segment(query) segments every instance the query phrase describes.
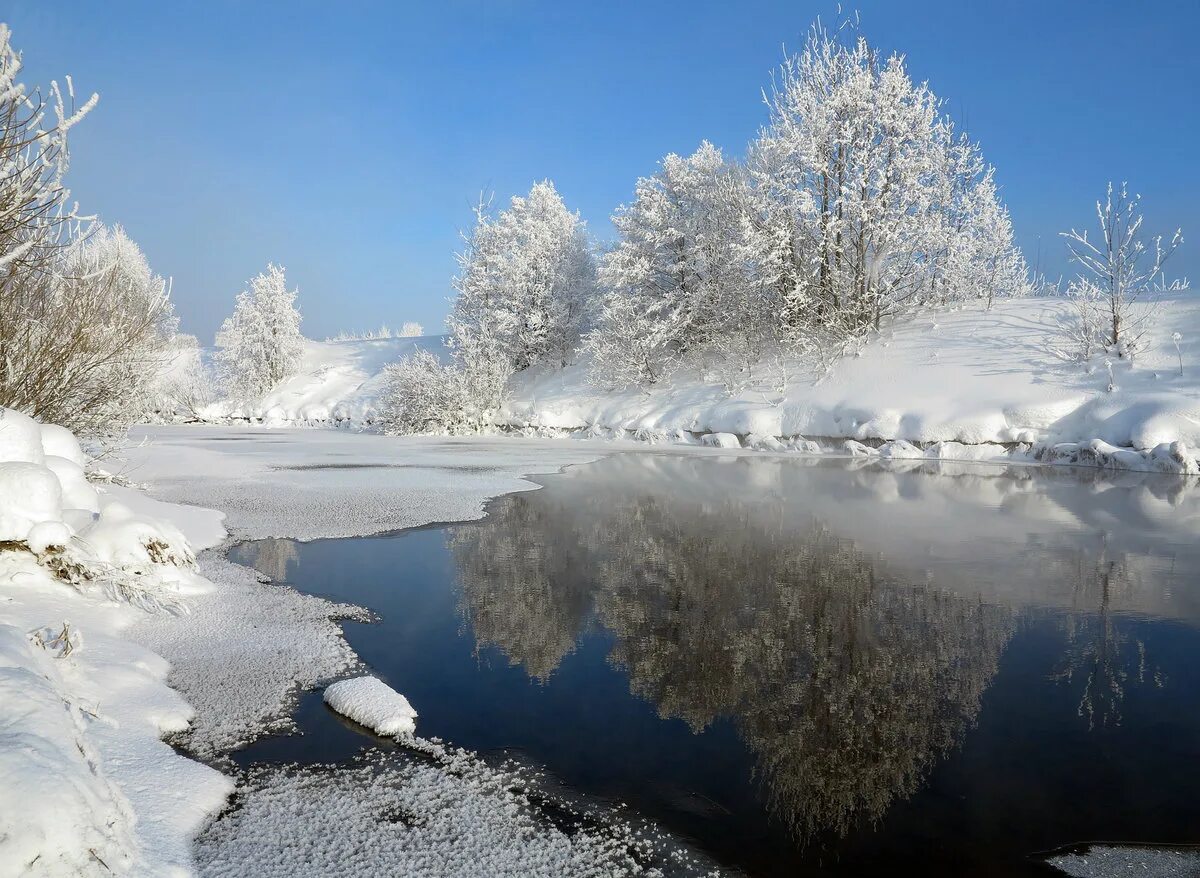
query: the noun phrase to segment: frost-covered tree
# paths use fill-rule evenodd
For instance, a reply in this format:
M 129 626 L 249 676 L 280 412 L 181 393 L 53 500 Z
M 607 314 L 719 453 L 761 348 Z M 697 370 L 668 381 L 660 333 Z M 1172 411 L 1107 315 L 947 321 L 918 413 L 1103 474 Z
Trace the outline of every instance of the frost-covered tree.
M 743 165 L 727 161 L 707 142 L 692 157 L 667 156 L 659 173 L 638 183 L 635 199 L 613 217 L 620 239 L 602 261 L 604 297 L 597 329 L 588 337 L 597 379 L 605 384 L 651 384 L 687 359 L 705 375 L 716 374 L 731 392 L 747 380 L 764 357 L 780 364 L 808 353 L 828 362 L 886 318 L 967 299 L 987 300 L 1026 291 L 1026 264 L 1013 244 L 1011 221 L 977 145 L 955 132 L 928 86 L 912 82 L 899 55 L 884 59 L 850 28 L 832 34 L 817 25 L 801 53 L 786 58 L 766 98 L 770 116 Z
M 759 207 L 751 222 L 755 247 L 767 278 L 778 285 L 787 321 L 840 335 L 854 334 L 915 306 L 983 295 L 999 281 L 1023 270 L 1005 213 L 996 198 L 993 180 L 973 144 L 958 136 L 929 86 L 912 82 L 901 55 L 881 58 L 861 35 L 831 34 L 817 24 L 800 54 L 786 58 L 766 99 L 771 119 L 751 148 L 749 165 Z
M 0 404 L 89 435 L 119 431 L 133 416 L 172 318 L 164 283 L 151 272 L 140 250 L 119 228 L 91 230 L 71 202 L 65 179 L 69 162 L 68 133 L 98 102 L 95 94 L 76 107 L 73 83 L 68 76 L 65 89 L 52 82 L 46 95 L 19 82 L 22 59 L 12 46 L 9 28 L 0 24 Z
M 656 174 L 638 181 L 633 202 L 618 209 L 612 220 L 621 238 L 602 260 L 601 279 L 605 294 L 595 330 L 589 335 L 588 343 L 598 379 L 607 384 L 653 383 L 670 372 L 682 357 L 745 329 L 753 329 L 759 308 L 747 307 L 746 296 L 751 287 L 740 254 L 744 185 L 740 167 L 725 160 L 720 150 L 705 141 L 692 156 L 667 155 Z
M 400 337 L 421 337 L 424 333 L 423 325 L 418 322 L 411 321 L 407 321 L 403 323 L 398 335 Z
M 494 350 L 514 373 L 538 364 L 561 366 L 568 362 L 584 330 L 594 295 L 596 271 L 584 224 L 577 213 L 569 211 L 549 180 L 535 184 L 527 196 L 513 196 L 509 207 L 492 217 L 482 206 L 477 212 L 477 224 L 460 259 L 460 271 L 455 283 L 457 294 L 449 323 L 453 345 L 464 350 L 479 345 Z
M 450 362 L 444 364 L 434 355 L 422 351 L 387 369 L 387 388 L 381 417 L 388 432 L 467 432 L 485 428 L 502 403 L 507 382 L 513 374 L 535 366 L 558 368 L 568 364 L 588 323 L 595 295 L 596 271 L 584 224 L 577 214 L 568 211 L 551 182 L 535 183 L 528 196 L 513 198 L 509 208 L 493 216 L 483 203 L 476 209 L 476 222 L 458 259 L 459 271 L 453 282 L 457 292 L 448 322 Z
M 287 289 L 284 267 L 269 263 L 267 270 L 252 279 L 245 290 L 238 295 L 233 314 L 225 320 L 216 337 L 217 351 L 214 360 L 222 379 L 233 396 L 251 398 L 261 395 L 294 373 L 299 367 L 303 349 L 303 337 L 300 332 L 301 314 L 295 302 L 298 291 Z
M 1104 201 L 1096 201 L 1096 212 L 1100 229 L 1099 239 L 1090 239 L 1087 231 L 1062 232 L 1074 261 L 1081 270 L 1069 291 L 1081 308 L 1081 321 L 1096 325 L 1100 321 L 1082 312 L 1089 309 L 1103 315 L 1104 327 L 1101 343 L 1123 357 L 1132 353 L 1153 317 L 1153 298 L 1156 291 L 1167 287 L 1163 271 L 1164 265 L 1182 241 L 1181 230 L 1177 230 L 1165 246 L 1161 236 L 1145 239 L 1142 231 L 1143 217 L 1140 211 L 1140 195 L 1130 195 L 1124 182 L 1118 188 L 1109 183 Z M 1186 283 L 1176 283 L 1171 286 L 1182 288 Z

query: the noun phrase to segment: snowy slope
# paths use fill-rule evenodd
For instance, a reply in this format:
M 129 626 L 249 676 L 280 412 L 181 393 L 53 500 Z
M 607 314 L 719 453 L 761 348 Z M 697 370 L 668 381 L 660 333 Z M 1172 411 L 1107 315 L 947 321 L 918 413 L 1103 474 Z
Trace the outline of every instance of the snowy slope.
M 250 402 L 227 400 L 219 401 L 200 411 L 205 420 L 255 419 L 274 424 L 368 424 L 373 420 L 383 387 L 382 374 L 384 367 L 401 359 L 421 348 L 438 352 L 444 350 L 444 336 L 413 337 L 325 342 L 306 340 L 300 371 L 260 399 Z
M 1164 442 L 1181 441 L 1200 448 L 1200 298 L 1186 293 L 1164 304 L 1148 350 L 1132 365 L 1125 361 L 1114 362 L 1115 391 L 1108 392 L 1109 376 L 1101 361 L 1088 369 L 1055 353 L 1064 343 L 1056 328 L 1071 312 L 1066 300 L 1040 298 L 998 302 L 989 312 L 980 307 L 931 314 L 885 329 L 858 355 L 836 362 L 828 373 L 818 378 L 799 370 L 782 391 L 766 382 L 729 398 L 720 386 L 699 381 L 694 375 L 677 375 L 667 387 L 607 393 L 589 385 L 584 366 L 518 380 L 503 418 L 508 426 L 668 435 L 677 431 L 785 438 L 798 436 L 863 440 L 906 440 L 910 442 L 1011 443 L 1082 442 L 1097 439 L 1116 445 L 1147 449 Z M 1181 333 L 1182 377 L 1170 335 Z

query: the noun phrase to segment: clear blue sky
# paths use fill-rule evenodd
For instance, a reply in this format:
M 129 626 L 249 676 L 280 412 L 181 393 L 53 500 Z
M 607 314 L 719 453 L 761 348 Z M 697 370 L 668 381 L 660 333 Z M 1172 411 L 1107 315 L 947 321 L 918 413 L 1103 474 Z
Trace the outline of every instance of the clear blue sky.
M 0 7 L 35 83 L 70 72 L 81 90 L 101 92 L 100 106 L 75 132 L 71 186 L 84 209 L 125 225 L 160 273 L 173 276 L 182 327 L 208 342 L 244 282 L 271 260 L 283 263 L 300 291 L 306 333 L 313 337 L 415 318 L 433 331 L 444 319 L 459 231 L 470 222 L 469 205 L 483 188 L 503 199 L 549 176 L 602 240 L 612 235 L 608 215 L 665 153 L 689 151 L 706 138 L 738 156 L 765 118 L 760 93 L 785 45 L 796 47 L 814 17 L 836 18 L 834 3 L 782 2 L 425 2 L 64 2 L 4 0 Z M 1200 275 L 1200 171 L 1196 157 L 1200 130 L 1200 2 L 881 1 L 858 3 L 865 34 L 881 48 L 906 52 L 913 77 L 928 80 L 993 162 L 1031 264 L 1041 240 L 1042 266 L 1053 274 L 1066 269 L 1057 231 L 1091 221 L 1091 205 L 1109 178 L 1126 179 L 1143 195 L 1149 228 L 1166 232 L 1183 225 L 1187 243 L 1175 260 L 1175 273 Z

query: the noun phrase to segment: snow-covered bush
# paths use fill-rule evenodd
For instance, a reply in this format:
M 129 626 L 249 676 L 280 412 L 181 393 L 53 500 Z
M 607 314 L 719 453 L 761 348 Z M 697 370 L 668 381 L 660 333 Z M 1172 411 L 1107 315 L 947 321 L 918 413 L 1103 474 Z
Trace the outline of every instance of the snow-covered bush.
M 4 340 L 5 386 L 0 401 L 44 419 L 62 423 L 85 435 L 120 434 L 146 411 L 154 383 L 165 362 L 168 342 L 174 332 L 175 320 L 168 295 L 168 284 L 151 270 L 140 249 L 119 226 L 108 228 L 97 225 L 85 236 L 62 248 L 53 266 L 54 276 L 26 284 L 18 310 L 7 315 L 12 333 Z
M 97 103 L 95 94 L 76 110 L 70 78 L 65 94 L 52 82 L 48 97 L 17 82 L 22 60 L 12 47 L 7 27 L 0 28 L 0 192 L 0 403 L 67 426 L 84 434 L 119 433 L 140 413 L 174 323 L 165 282 L 151 271 L 142 253 L 120 227 L 88 227 L 77 217 L 64 184 L 68 163 L 68 131 Z
M 85 457 L 72 433 L 55 425 L 44 425 L 12 409 L 0 408 L 0 551 L 28 551 L 57 578 L 80 589 L 97 588 L 109 596 L 150 609 L 173 605 L 176 599 L 169 587 L 173 579 L 170 568 L 191 567 L 195 559 L 183 535 L 174 526 L 138 515 L 120 503 L 102 497 L 84 476 Z
M 257 397 L 281 382 L 298 368 L 303 350 L 303 337 L 300 331 L 301 315 L 295 303 L 297 291 L 287 289 L 284 267 L 269 263 L 266 272 L 258 274 L 237 297 L 233 314 L 223 322 L 216 338 L 215 364 L 226 387 L 232 396 L 244 398 Z
M 369 340 L 380 340 L 396 338 L 419 337 L 424 334 L 423 328 L 420 323 L 412 321 L 405 321 L 399 330 L 394 330 L 386 324 L 381 325 L 378 329 L 361 332 L 353 332 L 341 331 L 334 336 L 329 337 L 325 340 L 331 342 Z
M 455 433 L 472 432 L 482 426 L 484 412 L 477 408 L 481 395 L 469 386 L 463 367 L 456 364 L 443 364 L 431 352 L 419 350 L 410 356 L 385 368 L 385 387 L 380 407 L 380 422 L 385 432 L 398 435 L 420 433 Z

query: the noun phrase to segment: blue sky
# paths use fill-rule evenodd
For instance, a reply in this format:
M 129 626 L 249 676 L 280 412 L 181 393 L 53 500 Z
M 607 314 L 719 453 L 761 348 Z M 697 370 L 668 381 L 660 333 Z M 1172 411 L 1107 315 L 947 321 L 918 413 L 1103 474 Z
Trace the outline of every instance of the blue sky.
M 309 336 L 419 319 L 431 331 L 444 320 L 459 231 L 470 222 L 470 203 L 486 188 L 503 200 L 548 176 L 601 240 L 612 236 L 608 216 L 665 153 L 690 151 L 704 138 L 739 156 L 766 116 L 760 94 L 785 46 L 798 47 L 813 18 L 835 19 L 833 2 L 527 2 L 516 0 L 470 3 L 61 2 L 5 0 L 0 9 L 25 57 L 28 83 L 72 73 L 78 89 L 101 92 L 100 106 L 74 133 L 71 189 L 85 210 L 126 226 L 161 274 L 172 276 L 183 327 L 208 342 L 245 280 L 271 261 L 283 263 L 299 290 Z M 914 78 L 927 80 L 994 163 L 1024 250 L 1053 275 L 1068 270 L 1057 231 L 1092 221 L 1091 206 L 1108 179 L 1127 179 L 1144 198 L 1148 229 L 1166 232 L 1183 225 L 1186 240 L 1172 273 L 1200 275 L 1200 176 L 1196 150 L 1200 129 L 1199 2 L 880 1 L 858 3 L 865 35 L 881 48 L 905 52 Z

